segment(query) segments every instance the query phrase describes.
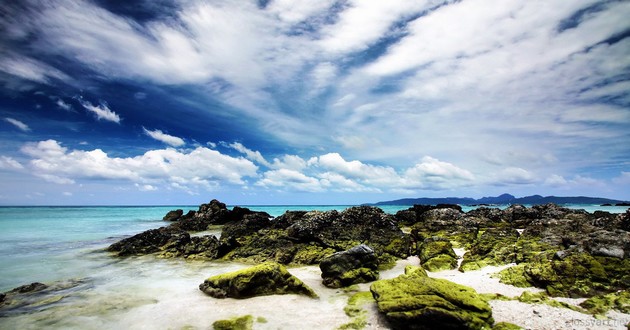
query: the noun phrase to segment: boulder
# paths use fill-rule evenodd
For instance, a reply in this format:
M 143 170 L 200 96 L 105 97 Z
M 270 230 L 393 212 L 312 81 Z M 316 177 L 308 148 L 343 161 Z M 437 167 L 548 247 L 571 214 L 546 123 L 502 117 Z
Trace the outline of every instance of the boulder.
M 369 246 L 362 244 L 345 251 L 335 253 L 325 258 L 321 261 L 319 266 L 322 272 L 323 283 L 326 287 L 336 288 L 348 286 L 353 284 L 370 282 L 378 279 L 379 274 L 378 269 L 378 261 L 373 250 Z
M 382 280 L 373 283 L 370 288 L 378 307 L 379 312 L 383 313 L 393 329 L 476 329 L 491 328 L 494 322 L 490 305 L 474 289 L 445 280 L 427 277 L 425 271 L 419 271 L 413 268 L 407 268 L 404 274 L 394 279 Z
M 461 271 L 477 270 L 488 265 L 499 265 L 511 263 L 515 261 L 517 250 L 515 246 L 519 236 L 518 231 L 509 227 L 500 227 L 498 228 L 490 228 L 486 230 L 472 246 L 470 250 L 464 255 L 463 260 L 460 266 Z
M 158 229 L 152 229 L 122 240 L 109 246 L 107 250 L 111 252 L 115 252 L 117 256 L 124 256 L 142 254 L 148 254 L 160 251 L 162 247 L 168 244 L 177 244 L 173 241 L 182 241 L 190 238 L 188 234 L 184 231 L 170 228 L 171 227 L 162 227 Z
M 424 240 L 419 248 L 419 257 L 421 266 L 425 269 L 432 272 L 443 270 L 456 269 L 458 264 L 457 257 L 454 251 L 451 243 L 448 239 L 440 237 L 432 237 Z
M 263 295 L 286 294 L 302 294 L 311 297 L 317 297 L 315 292 L 300 280 L 289 273 L 284 266 L 274 262 L 268 262 L 255 266 L 237 271 L 210 277 L 200 284 L 199 289 L 205 293 L 215 298 L 246 298 Z
M 213 259 L 218 256 L 219 242 L 217 238 L 211 235 L 196 237 L 192 237 L 187 232 L 169 227 L 160 227 L 162 228 L 149 230 L 117 242 L 109 246 L 107 250 L 114 253 L 118 256 L 141 255 L 153 253 L 158 253 L 164 257 L 179 257 L 205 259 Z
M 172 210 L 167 213 L 163 218 L 163 220 L 168 221 L 176 221 L 180 218 L 181 218 L 183 214 L 183 210 L 182 209 L 178 209 L 176 210 Z

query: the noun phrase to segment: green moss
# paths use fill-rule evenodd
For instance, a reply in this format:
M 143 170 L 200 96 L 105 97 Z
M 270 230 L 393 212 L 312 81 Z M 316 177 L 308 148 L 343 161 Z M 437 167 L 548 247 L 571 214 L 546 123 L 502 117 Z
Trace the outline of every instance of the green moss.
M 364 283 L 371 282 L 379 278 L 379 272 L 368 268 L 357 268 L 344 273 L 339 277 L 340 283 Z
M 444 270 L 454 269 L 457 268 L 457 256 L 454 251 L 450 241 L 437 237 L 434 237 L 427 239 L 421 244 L 419 257 L 422 266 L 427 270 L 433 272 Z
M 491 228 L 484 231 L 479 231 L 479 237 L 464 256 L 460 269 L 462 271 L 476 270 L 489 265 L 500 265 L 515 262 L 518 248 L 516 246 L 518 238 L 518 232 L 511 228 Z
M 363 329 L 367 324 L 367 311 L 362 307 L 369 303 L 373 303 L 374 299 L 371 292 L 367 291 L 359 292 L 349 297 L 347 305 L 344 308 L 344 312 L 351 318 L 351 322 L 342 325 L 337 329 Z
M 527 287 L 532 287 L 530 280 L 525 271 L 525 264 L 521 264 L 504 269 L 499 272 L 492 274 L 492 277 L 500 279 L 500 283 L 502 283 L 522 288 Z
M 300 280 L 289 273 L 284 266 L 274 262 L 267 262 L 256 266 L 233 272 L 214 276 L 207 279 L 200 286 L 200 290 L 216 298 L 223 298 L 227 297 L 238 298 L 246 298 L 259 295 L 282 294 L 294 293 L 295 294 L 302 294 L 312 297 L 317 297 L 315 292 Z
M 457 259 L 452 257 L 448 255 L 443 254 L 432 258 L 421 265 L 426 269 L 431 272 L 437 272 L 443 270 L 448 270 L 457 268 Z
M 435 322 L 436 328 L 441 324 L 447 324 L 454 327 L 465 327 L 474 329 L 489 328 L 493 322 L 491 309 L 486 300 L 472 289 L 446 280 L 427 277 L 417 268 L 408 268 L 405 274 L 393 279 L 378 281 L 372 284 L 370 289 L 377 302 L 379 311 L 384 313 L 394 328 L 400 329 L 413 327 L 417 324 L 425 324 Z
M 619 311 L 623 313 L 630 313 L 630 292 L 626 291 L 622 291 L 596 296 L 587 299 L 579 305 L 586 309 L 589 313 L 594 314 L 605 314 L 611 310 L 615 310 Z
M 505 322 L 498 322 L 500 323 L 496 323 L 493 327 L 492 330 L 519 330 L 523 329 L 523 328 L 517 325 L 511 323 Z
M 254 318 L 250 315 L 245 315 L 247 316 L 238 317 L 228 320 L 220 320 L 213 323 L 213 330 L 250 330 L 253 328 L 253 324 Z
M 338 251 L 331 248 L 324 248 L 320 246 L 313 243 L 309 244 L 300 246 L 295 254 L 293 258 L 293 263 L 298 264 L 316 264 L 320 262 L 323 258 Z
M 404 274 L 407 275 L 411 276 L 411 275 L 424 277 L 428 277 L 428 275 L 426 271 L 422 267 L 407 265 L 404 270 Z
M 265 318 L 260 316 L 256 318 L 256 322 L 259 323 L 263 323 L 261 324 L 268 323 L 268 320 Z

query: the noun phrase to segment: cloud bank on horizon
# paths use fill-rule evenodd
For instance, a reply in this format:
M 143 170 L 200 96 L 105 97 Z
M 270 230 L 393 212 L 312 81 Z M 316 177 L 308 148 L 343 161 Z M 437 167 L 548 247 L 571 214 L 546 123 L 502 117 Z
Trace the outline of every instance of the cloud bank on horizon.
M 630 56 L 630 3 L 626 1 L 503 1 L 491 4 L 483 0 L 441 1 L 262 0 L 252 1 L 141 0 L 127 3 L 107 0 L 27 0 L 4 6 L 0 22 L 0 161 L 0 204 L 154 204 L 195 203 L 215 197 L 238 204 L 357 203 L 416 196 L 482 196 L 508 192 L 515 194 L 595 195 L 630 200 Z

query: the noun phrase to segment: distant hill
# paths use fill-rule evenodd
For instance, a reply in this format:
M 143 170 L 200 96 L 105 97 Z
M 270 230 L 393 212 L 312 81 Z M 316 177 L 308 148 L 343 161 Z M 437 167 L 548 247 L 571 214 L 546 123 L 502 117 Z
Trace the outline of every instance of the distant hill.
M 551 203 L 562 204 L 614 204 L 628 203 L 628 201 L 617 200 L 604 198 L 579 196 L 571 197 L 547 196 L 535 195 L 518 198 L 510 194 L 504 194 L 494 197 L 485 197 L 477 199 L 464 197 L 426 198 L 410 198 L 378 202 L 373 205 L 406 205 L 423 204 L 427 205 L 446 204 L 474 205 L 481 204 L 526 204 L 535 205 Z

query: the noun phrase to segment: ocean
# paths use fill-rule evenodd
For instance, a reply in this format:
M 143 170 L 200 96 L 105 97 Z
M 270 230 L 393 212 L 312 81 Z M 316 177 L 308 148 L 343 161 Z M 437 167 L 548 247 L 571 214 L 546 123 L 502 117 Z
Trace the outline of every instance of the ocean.
M 175 209 L 196 210 L 199 206 L 166 206 L 126 207 L 0 207 L 0 293 L 31 282 L 41 282 L 62 288 L 49 298 L 55 303 L 29 306 L 0 315 L 0 329 L 74 328 L 79 329 L 141 328 L 154 329 L 209 328 L 213 320 L 248 314 L 264 317 L 269 323 L 262 323 L 256 328 L 297 328 L 308 323 L 308 328 L 328 328 L 348 322 L 343 310 L 348 295 L 341 293 L 328 293 L 327 302 L 315 304 L 307 298 L 295 296 L 252 298 L 245 301 L 211 299 L 196 288 L 207 277 L 246 266 L 238 263 L 220 261 L 212 262 L 158 259 L 152 256 L 114 258 L 104 251 L 107 246 L 123 238 L 150 229 L 168 225 L 161 218 L 169 211 Z M 288 210 L 342 210 L 350 206 L 245 206 L 253 210 L 266 212 L 277 217 Z M 317 265 L 290 269 L 295 273 L 301 274 L 309 285 L 318 286 L 320 281 Z M 591 212 L 600 209 L 616 213 L 626 212 L 627 207 L 602 207 L 594 205 L 567 205 L 572 208 L 581 208 Z M 302 314 L 305 307 L 328 316 L 324 321 L 318 321 L 317 316 L 306 317 Z M 392 213 L 410 206 L 382 206 L 383 211 Z M 295 306 L 278 310 L 278 304 Z M 472 209 L 465 206 L 464 211 Z

